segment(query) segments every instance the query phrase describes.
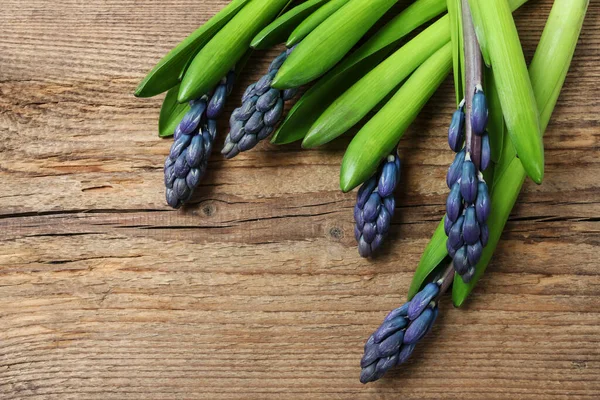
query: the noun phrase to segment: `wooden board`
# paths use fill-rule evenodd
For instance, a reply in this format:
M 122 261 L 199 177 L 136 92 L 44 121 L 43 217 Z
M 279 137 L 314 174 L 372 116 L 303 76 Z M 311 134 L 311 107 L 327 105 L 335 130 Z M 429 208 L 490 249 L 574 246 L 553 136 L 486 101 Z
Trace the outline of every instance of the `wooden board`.
M 301 151 L 297 145 L 278 147 L 265 143 L 229 162 L 213 154 L 208 174 L 189 209 L 173 211 L 165 207 L 161 168 L 171 142 L 155 135 L 161 99 L 139 100 L 131 96 L 136 84 L 164 53 L 228 2 L 224 0 L 183 1 L 179 0 L 3 0 L 0 15 L 0 332 L 0 399 L 27 399 L 596 399 L 600 398 L 600 143 L 600 4 L 593 0 L 566 85 L 546 137 L 547 174 L 543 187 L 527 182 L 489 271 L 463 309 L 453 309 L 446 300 L 438 323 L 408 364 L 376 384 L 364 386 L 357 381 L 363 342 L 389 311 L 401 304 L 423 249 L 445 210 L 445 172 L 452 158 L 444 139 L 454 100 L 450 79 L 444 84 L 400 144 L 405 167 L 391 236 L 382 255 L 370 262 L 358 257 L 353 237 L 353 194 L 343 195 L 338 189 L 339 163 L 349 139 L 342 139 L 321 150 Z M 548 0 L 533 0 L 516 13 L 527 56 L 531 58 L 552 3 Z M 278 50 L 255 53 L 229 104 L 229 112 L 239 102 L 244 87 L 258 78 Z

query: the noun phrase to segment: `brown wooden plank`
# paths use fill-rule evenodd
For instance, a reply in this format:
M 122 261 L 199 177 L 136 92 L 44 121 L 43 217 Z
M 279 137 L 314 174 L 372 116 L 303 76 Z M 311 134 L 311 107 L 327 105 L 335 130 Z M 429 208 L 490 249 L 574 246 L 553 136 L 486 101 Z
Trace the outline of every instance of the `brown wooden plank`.
M 3 0 L 0 16 L 0 239 L 0 399 L 457 399 L 600 399 L 600 278 L 597 255 L 600 244 L 600 119 L 600 3 L 592 2 L 573 64 L 546 138 L 547 179 L 541 187 L 527 182 L 488 272 L 463 310 L 444 304 L 438 324 L 409 364 L 375 385 L 363 386 L 357 381 L 363 342 L 388 311 L 402 303 L 415 266 L 444 209 L 446 167 L 452 159 L 444 138 L 453 100 L 451 80 L 447 81 L 412 127 L 399 148 L 404 161 L 403 182 L 389 243 L 379 257 L 369 262 L 358 258 L 352 232 L 353 195 L 338 191 L 339 164 L 349 138 L 343 138 L 319 150 L 300 151 L 298 144 L 278 147 L 265 143 L 229 162 L 216 153 L 210 161 L 210 171 L 189 209 L 171 212 L 164 204 L 162 165 L 171 141 L 156 138 L 156 123 L 161 99 L 138 100 L 131 95 L 138 81 L 165 52 L 226 4 L 226 0 L 179 1 L 125 0 Z M 516 13 L 527 57 L 531 58 L 552 3 L 548 0 L 533 0 Z M 254 54 L 229 103 L 228 112 L 236 106 L 245 87 L 260 76 L 278 49 Z

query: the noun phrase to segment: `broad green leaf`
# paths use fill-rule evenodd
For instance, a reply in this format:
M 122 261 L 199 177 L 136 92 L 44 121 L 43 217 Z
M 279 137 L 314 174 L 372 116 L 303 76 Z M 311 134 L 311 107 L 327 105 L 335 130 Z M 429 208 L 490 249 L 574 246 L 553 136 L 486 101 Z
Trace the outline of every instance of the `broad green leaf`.
M 348 2 L 350 0 L 331 0 L 322 6 L 303 21 L 296 27 L 290 35 L 287 41 L 286 46 L 290 48 L 296 45 L 318 26 Z
M 252 0 L 233 17 L 199 52 L 191 63 L 182 80 L 178 97 L 178 101 L 181 103 L 196 99 L 207 93 L 218 83 L 246 52 L 254 36 L 265 26 L 272 21 L 287 4 L 289 0 Z
M 549 17 L 532 62 L 529 71 L 538 109 L 541 111 L 541 126 L 545 131 L 565 80 L 573 55 L 590 0 L 555 0 Z M 467 284 L 460 279 L 455 280 L 453 288 L 453 303 L 458 307 L 462 305 L 484 273 L 491 259 L 506 223 L 526 177 L 526 173 L 522 164 L 516 156 L 509 159 L 504 152 L 499 165 L 501 172 L 497 172 L 494 179 L 494 189 L 492 195 L 492 211 L 488 221 L 490 228 L 490 240 L 484 251 L 473 280 Z
M 497 85 L 499 97 L 507 127 L 520 160 L 531 179 L 539 184 L 543 181 L 544 169 L 544 150 L 536 101 L 529 76 L 517 29 L 509 6 L 506 0 L 469 0 L 469 4 L 476 7 L 473 10 L 475 16 L 476 29 L 484 31 L 487 49 Z
M 339 97 L 326 109 L 312 126 L 303 141 L 303 147 L 308 148 L 319 146 L 325 144 L 346 132 L 363 119 L 370 112 L 390 93 L 417 68 L 437 51 L 448 43 L 449 21 L 447 17 L 443 17 L 394 53 L 368 73 Z
M 296 47 L 281 67 L 273 82 L 273 87 L 280 89 L 295 88 L 309 83 L 323 75 L 337 64 L 382 16 L 395 4 L 397 0 L 351 0 L 316 28 L 300 43 Z
M 190 61 L 207 42 L 224 26 L 228 23 L 249 0 L 234 0 L 207 22 L 169 52 L 152 70 L 144 79 L 136 89 L 135 96 L 140 97 L 151 97 L 166 91 L 170 89 L 179 83 L 179 79 L 182 73 L 189 65 Z
M 384 26 L 356 51 L 352 53 L 308 90 L 293 107 L 286 118 L 272 138 L 272 144 L 287 144 L 303 138 L 324 109 L 355 82 L 383 60 L 397 46 L 401 39 L 420 26 L 445 10 L 446 0 L 417 0 Z
M 382 159 L 388 155 L 397 145 L 408 127 L 414 120 L 425 104 L 441 84 L 452 68 L 452 48 L 449 42 L 434 54 L 417 69 L 406 81 L 390 101 L 362 127 L 353 139 L 347 149 L 342 162 L 340 177 L 340 186 L 343 192 L 348 192 L 362 183 L 375 173 Z
M 309 0 L 298 5 L 282 15 L 258 33 L 251 42 L 251 47 L 258 50 L 267 49 L 275 45 L 285 42 L 289 35 L 296 27 L 316 10 L 330 0 Z

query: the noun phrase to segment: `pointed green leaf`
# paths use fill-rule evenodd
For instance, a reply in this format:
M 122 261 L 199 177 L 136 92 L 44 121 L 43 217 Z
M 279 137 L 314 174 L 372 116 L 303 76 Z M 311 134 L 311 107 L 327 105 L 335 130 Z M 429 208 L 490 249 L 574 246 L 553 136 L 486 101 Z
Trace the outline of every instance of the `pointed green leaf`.
M 428 100 L 441 84 L 452 68 L 452 48 L 449 42 L 434 54 L 417 69 L 406 81 L 390 101 L 372 118 L 363 127 L 355 136 L 348 147 L 342 162 L 340 178 L 341 191 L 348 192 L 362 183 L 375 173 L 382 159 L 386 157 L 397 145 L 408 127 L 412 123 Z
M 447 0 L 448 15 L 450 23 L 450 33 L 453 51 L 453 66 L 454 82 L 457 107 L 464 97 L 464 74 L 462 69 L 464 61 L 464 50 L 462 28 L 462 8 L 460 0 Z
M 303 147 L 308 148 L 319 146 L 329 142 L 349 130 L 359 122 L 405 79 L 417 68 L 437 51 L 448 43 L 449 18 L 443 17 L 406 44 L 367 74 L 339 97 L 326 109 L 312 126 L 303 141 Z
M 516 26 L 514 22 L 510 8 L 506 0 L 469 0 L 469 4 L 477 7 L 472 11 L 478 13 L 473 22 L 481 24 L 475 28 L 485 32 L 485 40 L 496 82 L 503 113 L 512 142 L 523 165 L 529 176 L 538 184 L 542 182 L 544 173 L 544 150 L 536 102 Z
M 410 298 L 415 292 L 430 275 L 434 271 L 440 266 L 439 264 L 447 255 L 446 246 L 446 236 L 443 227 L 443 218 L 440 224 L 434 234 L 424 253 L 415 273 L 411 287 Z M 485 178 L 490 182 L 493 174 L 494 182 L 498 173 L 498 168 L 490 167 L 484 174 Z M 515 155 L 514 151 L 511 155 L 509 154 L 513 144 L 504 146 L 504 153 L 500 159 L 505 158 L 510 161 Z M 513 12 L 527 0 L 508 0 Z M 505 165 L 510 166 L 510 162 Z M 498 166 L 500 168 L 503 164 Z
M 287 41 L 286 46 L 290 48 L 296 45 L 318 26 L 349 1 L 350 0 L 332 0 L 323 5 L 309 16 L 296 27 L 290 35 Z
M 191 60 L 206 43 L 224 26 L 228 23 L 249 0 L 234 0 L 207 22 L 169 52 L 152 70 L 144 79 L 136 89 L 135 96 L 140 97 L 151 97 L 161 93 L 170 89 L 179 83 L 180 76 L 189 64 Z
M 296 88 L 311 82 L 324 74 L 337 64 L 381 17 L 395 4 L 397 0 L 351 0 L 342 7 L 314 30 L 298 45 L 281 67 L 273 82 L 273 87 L 280 89 Z
M 159 137 L 165 137 L 172 136 L 177 126 L 184 116 L 190 109 L 190 107 L 188 103 L 179 104 L 177 100 L 179 85 L 169 90 L 166 95 L 160 111 L 159 122 Z
M 252 41 L 251 47 L 259 50 L 266 49 L 278 44 L 285 42 L 292 31 L 303 21 L 328 0 L 309 0 L 293 8 L 279 17 L 256 35 Z
M 590 0 L 555 0 L 552 9 L 529 70 L 533 89 L 538 107 L 541 112 L 541 126 L 545 131 L 565 80 L 573 55 Z M 488 244 L 484 250 L 482 258 L 477 267 L 477 271 L 472 281 L 467 284 L 459 280 L 455 280 L 453 288 L 453 303 L 458 307 L 462 305 L 484 273 L 491 259 L 526 176 L 524 168 L 516 155 L 511 159 L 504 157 L 507 152 L 505 151 L 498 166 L 502 171 L 496 173 L 494 180 L 494 189 L 492 195 L 492 210 L 488 222 L 490 229 L 490 238 Z
M 209 92 L 238 61 L 248 49 L 251 41 L 260 30 L 274 19 L 286 5 L 289 0 L 253 0 L 243 8 L 202 48 L 191 63 L 182 80 L 178 97 L 178 101 L 181 103 L 196 99 Z
M 420 26 L 445 10 L 446 0 L 417 0 L 373 35 L 369 40 L 321 79 L 306 92 L 289 112 L 287 117 L 273 136 L 272 143 L 277 144 L 287 144 L 303 138 L 324 109 L 355 82 L 383 60 L 397 46 L 401 39 Z

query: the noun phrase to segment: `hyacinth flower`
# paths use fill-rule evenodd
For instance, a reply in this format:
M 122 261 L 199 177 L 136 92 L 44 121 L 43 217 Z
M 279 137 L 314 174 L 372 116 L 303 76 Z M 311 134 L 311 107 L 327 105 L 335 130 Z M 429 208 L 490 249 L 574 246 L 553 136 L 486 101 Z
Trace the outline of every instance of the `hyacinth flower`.
M 273 133 L 283 114 L 285 102 L 291 100 L 298 92 L 298 88 L 282 90 L 272 88 L 272 82 L 281 67 L 291 53 L 293 47 L 282 52 L 270 65 L 267 73 L 257 82 L 247 88 L 242 98 L 242 105 L 233 111 L 230 120 L 230 131 L 226 137 L 222 153 L 228 159 L 235 157 L 241 152 L 247 151 L 253 148 L 261 141 L 267 138 Z
M 450 192 L 446 204 L 446 214 L 444 218 L 444 227 L 447 237 L 446 246 L 456 272 L 468 283 L 473 277 L 489 237 L 487 222 L 491 209 L 491 202 L 488 188 L 482 173 L 487 169 L 491 161 L 491 152 L 489 135 L 486 131 L 488 119 L 488 110 L 487 101 L 482 87 L 483 71 L 482 55 L 473 28 L 468 7 L 463 7 L 463 13 L 468 13 L 463 16 L 466 81 L 465 96 L 453 116 L 448 132 L 448 142 L 451 149 L 457 153 L 448 171 L 446 179 Z
M 364 354 L 361 360 L 361 368 L 360 381 L 364 384 L 378 380 L 390 369 L 406 362 L 412 354 L 416 346 L 427 333 L 431 331 L 437 317 L 439 310 L 438 306 L 440 297 L 447 291 L 453 281 L 454 270 L 451 265 L 444 272 L 441 277 L 426 285 L 408 302 L 388 314 L 381 325 L 369 338 L 364 347 Z
M 380 247 L 388 233 L 395 208 L 394 192 L 399 182 L 401 173 L 401 165 L 400 158 L 396 155 L 390 155 L 382 165 L 379 172 L 364 183 L 359 190 L 354 210 L 355 228 L 355 237 L 358 243 L 359 254 L 363 257 L 370 257 Z
M 217 86 L 210 96 L 203 96 L 197 100 L 190 102 L 190 109 L 185 115 L 175 130 L 174 135 L 174 142 L 165 163 L 164 176 L 167 203 L 174 208 L 179 208 L 190 199 L 206 171 L 217 129 L 217 119 L 224 109 L 226 98 L 232 91 L 235 78 L 235 74 L 232 70 Z

